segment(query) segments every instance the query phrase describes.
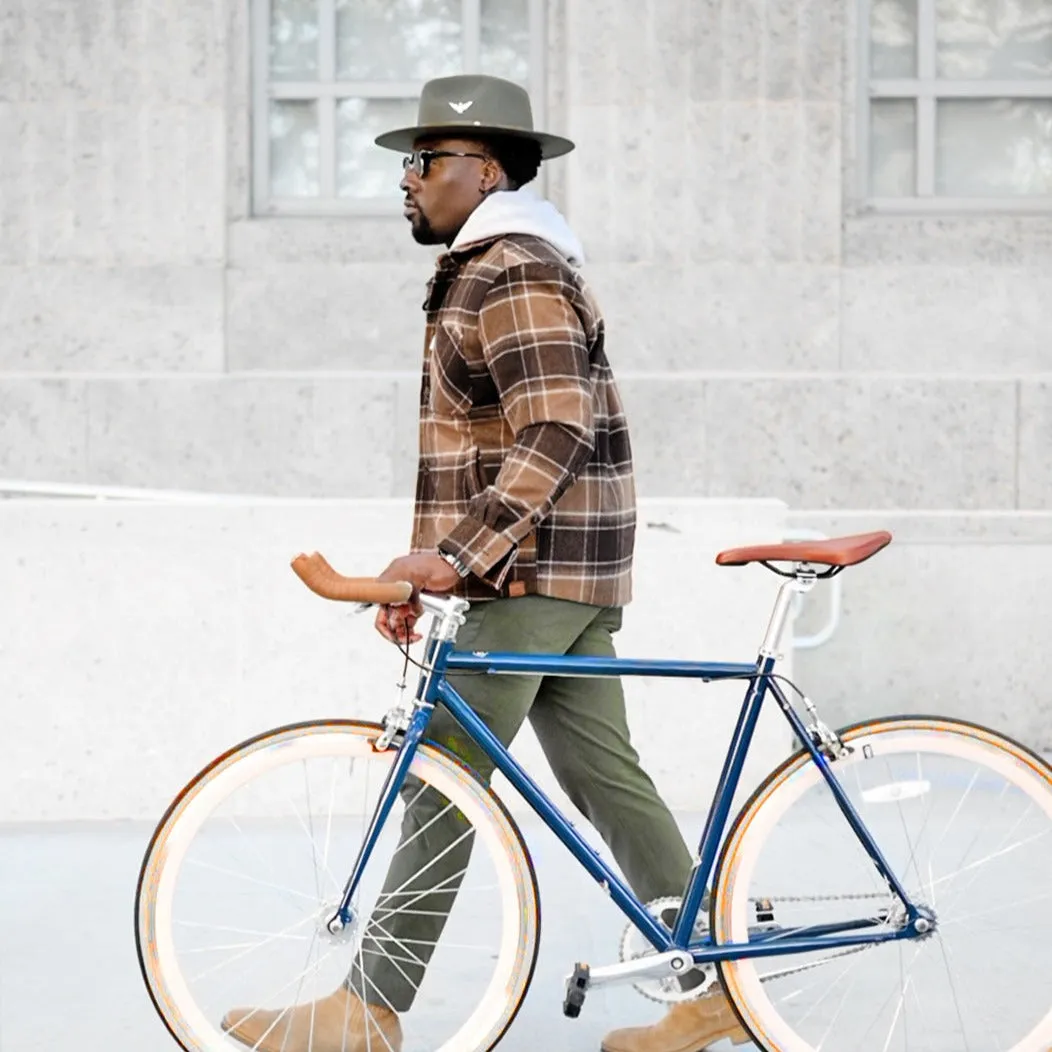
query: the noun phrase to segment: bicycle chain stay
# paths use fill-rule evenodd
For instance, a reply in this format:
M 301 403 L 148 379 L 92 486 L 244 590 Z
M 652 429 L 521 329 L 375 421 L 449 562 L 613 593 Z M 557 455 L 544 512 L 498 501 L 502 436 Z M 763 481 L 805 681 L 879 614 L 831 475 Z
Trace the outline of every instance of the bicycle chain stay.
M 750 898 L 750 904 L 756 906 L 769 904 L 832 901 L 851 901 L 881 899 L 885 900 L 889 897 L 888 893 L 850 893 L 810 896 L 767 896 L 760 898 Z M 875 944 L 851 947 L 834 952 L 818 960 L 786 968 L 760 977 L 760 983 L 766 983 L 820 967 L 838 959 L 873 949 Z

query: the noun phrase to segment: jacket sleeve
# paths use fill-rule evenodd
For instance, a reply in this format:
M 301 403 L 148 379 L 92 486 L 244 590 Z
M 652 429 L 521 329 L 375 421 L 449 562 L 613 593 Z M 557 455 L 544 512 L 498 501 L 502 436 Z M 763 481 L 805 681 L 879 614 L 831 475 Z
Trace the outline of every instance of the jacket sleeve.
M 570 299 L 570 290 L 557 269 L 546 264 L 520 264 L 507 269 L 488 292 L 479 314 L 479 334 L 487 366 L 498 391 L 503 413 L 516 437 L 493 483 L 472 501 L 467 514 L 438 545 L 441 549 L 458 557 L 472 573 L 499 588 L 513 563 L 519 543 L 545 518 L 591 457 L 594 444 L 594 424 L 588 348 L 584 329 Z

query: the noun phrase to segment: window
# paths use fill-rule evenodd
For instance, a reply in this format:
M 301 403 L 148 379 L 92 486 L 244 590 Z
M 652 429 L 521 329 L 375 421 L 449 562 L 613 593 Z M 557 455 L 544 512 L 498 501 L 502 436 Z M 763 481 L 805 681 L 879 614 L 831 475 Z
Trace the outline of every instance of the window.
M 863 25 L 868 27 L 861 65 L 861 177 L 864 197 L 876 208 L 923 211 L 1052 208 L 1052 0 L 863 0 Z
M 398 211 L 401 165 L 399 156 L 372 143 L 379 132 L 415 123 L 419 94 L 426 79 L 464 72 L 483 72 L 518 82 L 530 92 L 537 126 L 544 122 L 543 0 L 254 0 L 254 130 L 253 169 L 254 211 L 258 214 L 329 214 Z

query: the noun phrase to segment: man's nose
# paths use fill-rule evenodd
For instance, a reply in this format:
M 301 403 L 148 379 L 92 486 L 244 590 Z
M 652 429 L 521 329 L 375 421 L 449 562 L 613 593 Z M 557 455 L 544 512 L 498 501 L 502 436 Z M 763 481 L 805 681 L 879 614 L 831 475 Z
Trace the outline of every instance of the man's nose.
M 405 171 L 398 187 L 403 191 L 412 191 L 419 189 L 420 181 L 414 170 L 410 168 Z

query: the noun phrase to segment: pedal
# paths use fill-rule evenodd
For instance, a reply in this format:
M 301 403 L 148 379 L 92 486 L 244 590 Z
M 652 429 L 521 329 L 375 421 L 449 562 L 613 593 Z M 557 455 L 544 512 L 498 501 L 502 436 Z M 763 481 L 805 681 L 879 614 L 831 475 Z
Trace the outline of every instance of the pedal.
M 768 899 L 758 899 L 755 904 L 756 918 L 758 924 L 769 924 L 774 922 L 774 910 L 773 903 Z
M 566 981 L 566 992 L 563 1005 L 563 1012 L 566 1017 L 573 1018 L 578 1018 L 583 1006 L 590 979 L 590 969 L 588 965 L 579 962 L 575 964 L 573 972 Z

